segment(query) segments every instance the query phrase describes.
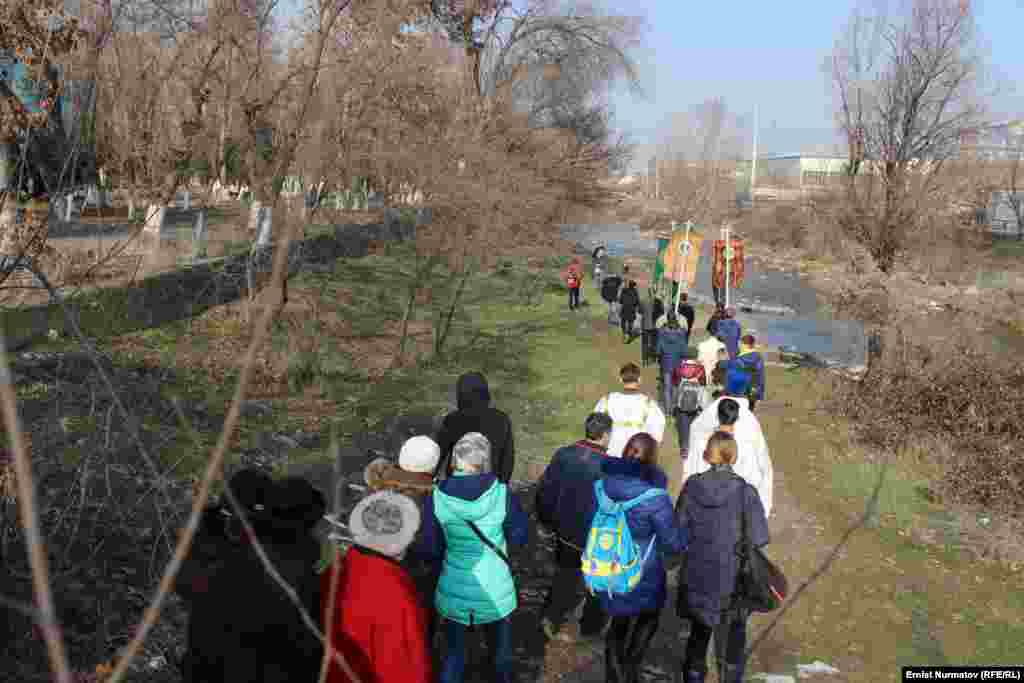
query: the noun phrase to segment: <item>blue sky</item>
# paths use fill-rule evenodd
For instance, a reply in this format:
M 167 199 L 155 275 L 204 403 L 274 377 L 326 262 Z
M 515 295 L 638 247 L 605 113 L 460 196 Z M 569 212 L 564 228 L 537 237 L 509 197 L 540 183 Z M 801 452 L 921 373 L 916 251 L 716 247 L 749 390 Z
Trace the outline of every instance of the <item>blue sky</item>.
M 639 146 L 634 168 L 644 168 L 659 139 L 659 133 L 673 112 L 683 112 L 711 97 L 722 96 L 731 112 L 750 116 L 756 103 L 760 109 L 760 153 L 796 153 L 811 147 L 837 145 L 830 83 L 821 68 L 856 3 L 852 0 L 740 0 L 731 2 L 708 0 L 605 0 L 605 6 L 618 13 L 645 16 L 648 27 L 644 43 L 636 52 L 647 97 L 639 99 L 619 88 L 613 96 L 617 127 L 629 133 Z M 976 17 L 996 76 L 1003 82 L 1003 91 L 990 105 L 996 117 L 1024 117 L 1024 88 L 1009 90 L 1015 80 L 1024 82 L 1024 0 L 973 0 Z M 296 6 L 299 0 L 283 0 L 282 4 Z
M 836 143 L 831 90 L 821 67 L 856 3 L 849 0 L 799 0 L 726 2 L 675 0 L 609 0 L 609 6 L 623 13 L 644 9 L 649 28 L 644 48 L 637 52 L 648 97 L 641 101 L 623 92 L 615 95 L 616 125 L 631 133 L 640 147 L 634 167 L 644 168 L 647 157 L 657 145 L 658 132 L 672 112 L 683 111 L 709 97 L 722 96 L 732 112 L 751 114 L 756 103 L 760 110 L 760 153 L 796 153 L 807 147 Z M 1013 80 L 1024 81 L 1024 0 L 974 0 L 975 12 L 991 66 L 1007 87 Z M 1024 117 L 1024 88 L 1001 93 L 990 105 L 996 116 Z

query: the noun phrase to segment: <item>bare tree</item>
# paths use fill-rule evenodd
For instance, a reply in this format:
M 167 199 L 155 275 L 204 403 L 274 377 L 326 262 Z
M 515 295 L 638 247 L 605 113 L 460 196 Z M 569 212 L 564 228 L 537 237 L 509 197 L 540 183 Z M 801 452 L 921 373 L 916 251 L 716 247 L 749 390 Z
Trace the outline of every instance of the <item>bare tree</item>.
M 846 187 L 847 206 L 839 214 L 839 223 L 845 234 L 866 248 L 882 273 L 891 272 L 915 231 L 919 229 L 930 205 L 939 200 L 937 182 L 944 164 L 956 154 L 962 132 L 980 124 L 981 110 L 978 100 L 983 75 L 976 30 L 969 3 L 962 0 L 906 0 L 899 11 L 891 15 L 855 11 L 831 58 L 831 77 L 839 103 L 838 118 L 851 150 Z
M 731 181 L 737 160 L 742 156 L 744 132 L 741 120 L 730 113 L 723 98 L 712 98 L 692 108 L 690 112 L 673 114 L 661 145 L 665 152 L 658 158 L 660 190 L 668 199 L 674 213 L 701 222 L 715 222 L 728 207 L 726 199 L 731 201 L 733 188 Z
M 611 110 L 607 96 L 610 85 L 621 79 L 635 94 L 642 94 L 638 67 L 630 52 L 639 44 L 644 28 L 642 19 L 608 13 L 593 3 L 562 2 L 557 0 L 530 0 L 522 10 L 508 8 L 495 19 L 483 51 L 480 86 L 483 92 L 494 93 L 499 83 L 513 83 L 512 102 L 517 109 L 528 114 L 529 126 L 567 128 L 576 132 L 582 143 L 612 142 L 614 136 L 610 127 Z

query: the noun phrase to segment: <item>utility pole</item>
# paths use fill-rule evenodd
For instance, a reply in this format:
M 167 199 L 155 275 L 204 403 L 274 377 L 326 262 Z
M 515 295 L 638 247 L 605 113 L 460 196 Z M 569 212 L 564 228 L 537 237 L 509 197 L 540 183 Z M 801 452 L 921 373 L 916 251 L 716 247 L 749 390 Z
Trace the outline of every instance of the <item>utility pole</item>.
M 759 124 L 758 121 L 758 107 L 755 102 L 754 111 L 754 123 L 753 142 L 751 168 L 750 184 L 751 204 L 753 207 L 756 176 L 757 159 L 758 135 Z

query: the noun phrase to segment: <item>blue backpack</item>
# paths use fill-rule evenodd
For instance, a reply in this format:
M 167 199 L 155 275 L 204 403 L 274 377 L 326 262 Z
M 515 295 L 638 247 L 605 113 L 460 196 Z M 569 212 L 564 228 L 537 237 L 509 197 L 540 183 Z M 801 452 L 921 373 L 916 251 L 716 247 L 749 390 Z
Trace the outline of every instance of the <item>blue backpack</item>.
M 628 501 L 616 502 L 610 499 L 604 491 L 603 481 L 599 480 L 594 485 L 597 507 L 591 526 L 585 550 L 582 556 L 582 573 L 588 590 L 592 593 L 605 592 L 610 596 L 627 593 L 633 590 L 642 578 L 644 565 L 653 548 L 656 539 L 652 537 L 651 542 L 643 553 L 633 540 L 627 521 L 626 513 L 638 504 L 660 495 L 669 495 L 665 489 L 653 488 Z

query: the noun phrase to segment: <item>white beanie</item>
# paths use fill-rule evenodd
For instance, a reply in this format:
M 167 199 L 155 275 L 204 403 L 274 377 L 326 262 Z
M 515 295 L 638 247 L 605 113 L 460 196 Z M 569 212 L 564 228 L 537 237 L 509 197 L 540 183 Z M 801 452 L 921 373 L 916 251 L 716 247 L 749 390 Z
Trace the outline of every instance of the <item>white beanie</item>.
M 410 472 L 419 473 L 433 473 L 441 457 L 439 445 L 429 437 L 420 435 L 412 437 L 406 441 L 400 450 L 398 461 L 400 469 Z
M 402 555 L 414 539 L 421 522 L 419 507 L 410 497 L 391 491 L 380 491 L 365 498 L 358 503 L 350 515 L 349 528 L 353 542 L 357 545 L 373 550 L 389 557 L 398 557 Z

